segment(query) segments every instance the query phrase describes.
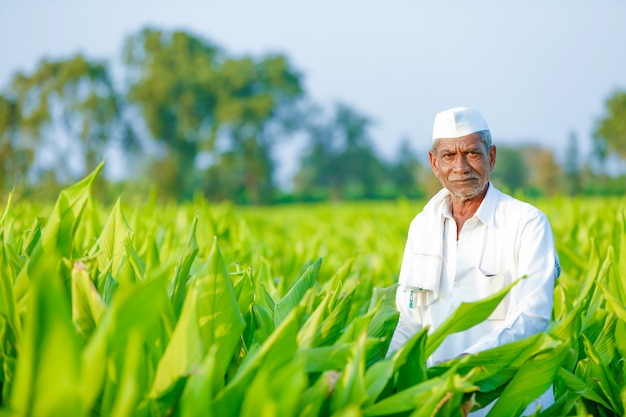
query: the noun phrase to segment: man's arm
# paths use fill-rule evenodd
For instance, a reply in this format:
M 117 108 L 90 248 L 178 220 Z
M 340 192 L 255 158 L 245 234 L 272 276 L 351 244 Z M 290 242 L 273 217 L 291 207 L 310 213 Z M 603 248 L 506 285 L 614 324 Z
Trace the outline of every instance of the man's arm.
M 503 325 L 481 338 L 463 353 L 474 353 L 515 341 L 546 330 L 550 322 L 553 304 L 554 282 L 560 272 L 558 258 L 554 246 L 554 238 L 549 222 L 544 214 L 538 211 L 533 214 L 525 225 L 521 233 L 518 254 L 518 273 L 520 277 L 525 276 L 509 293 L 510 303 L 507 316 Z
M 396 293 L 396 306 L 400 314 L 398 323 L 391 340 L 388 351 L 387 356 L 389 356 L 398 349 L 414 334 L 422 328 L 421 308 L 417 309 L 410 306 L 410 289 L 399 283 Z M 411 267 L 411 258 L 413 251 L 411 243 L 414 231 L 413 222 L 409 228 L 408 237 L 405 246 L 400 270 L 399 281 L 403 281 L 403 274 L 408 274 Z

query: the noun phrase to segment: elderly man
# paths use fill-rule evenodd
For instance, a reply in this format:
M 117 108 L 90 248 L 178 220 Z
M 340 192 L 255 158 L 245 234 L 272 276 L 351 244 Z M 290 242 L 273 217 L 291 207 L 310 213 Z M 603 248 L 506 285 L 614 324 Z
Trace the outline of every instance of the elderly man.
M 525 276 L 511 291 L 486 321 L 465 331 L 450 335 L 428 360 L 430 364 L 456 357 L 463 354 L 474 353 L 520 339 L 545 330 L 550 323 L 553 300 L 554 280 L 559 276 L 560 268 L 550 225 L 545 215 L 534 207 L 502 193 L 489 182 L 496 160 L 496 152 L 487 123 L 476 109 L 458 107 L 436 114 L 432 137 L 432 149 L 429 154 L 431 168 L 444 188 L 429 201 L 422 211 L 411 222 L 401 267 L 396 300 L 400 318 L 390 344 L 390 353 L 396 350 L 425 325 L 435 330 L 462 302 L 473 302 L 491 295 L 518 278 Z

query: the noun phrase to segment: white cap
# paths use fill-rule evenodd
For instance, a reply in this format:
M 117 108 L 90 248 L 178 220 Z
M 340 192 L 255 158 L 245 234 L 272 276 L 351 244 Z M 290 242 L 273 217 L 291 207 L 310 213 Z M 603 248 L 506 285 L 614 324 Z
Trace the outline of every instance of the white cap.
M 434 144 L 435 139 L 450 138 L 456 138 L 468 135 L 480 131 L 489 130 L 487 123 L 479 112 L 473 108 L 459 107 L 455 107 L 436 114 L 434 122 L 432 139 Z

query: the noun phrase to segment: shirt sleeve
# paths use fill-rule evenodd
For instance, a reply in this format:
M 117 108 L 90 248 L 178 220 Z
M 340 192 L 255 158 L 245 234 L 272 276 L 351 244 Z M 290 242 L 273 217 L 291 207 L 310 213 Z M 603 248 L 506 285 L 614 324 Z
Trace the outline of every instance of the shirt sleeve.
M 409 305 L 410 297 L 409 289 L 403 285 L 399 284 L 396 291 L 396 307 L 399 312 L 399 318 L 398 323 L 391 339 L 387 355 L 388 356 L 398 349 L 413 335 L 423 327 L 421 309 L 411 309 Z M 408 273 L 410 266 L 410 257 L 412 253 L 411 240 L 412 233 L 414 233 L 413 222 L 409 228 L 408 237 L 405 245 L 400 272 L 400 277 Z
M 502 326 L 498 327 L 478 340 L 474 344 L 464 351 L 464 353 L 474 353 L 518 340 L 546 330 L 551 320 L 555 279 L 560 275 L 559 259 L 555 249 L 553 234 L 549 223 L 545 215 L 538 210 L 533 212 L 521 230 L 517 254 L 517 271 L 518 277 L 524 277 L 512 289 L 509 295 L 510 303 L 507 316 Z

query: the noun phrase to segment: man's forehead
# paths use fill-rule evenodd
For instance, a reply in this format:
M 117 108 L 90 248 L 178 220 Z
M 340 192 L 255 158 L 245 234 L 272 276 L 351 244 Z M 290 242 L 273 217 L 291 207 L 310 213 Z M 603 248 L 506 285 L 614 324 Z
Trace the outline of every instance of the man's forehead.
M 477 132 L 472 134 L 468 135 L 457 138 L 444 138 L 440 139 L 438 145 L 437 150 L 450 149 L 462 148 L 479 147 L 484 148 L 484 144 L 481 137 Z

